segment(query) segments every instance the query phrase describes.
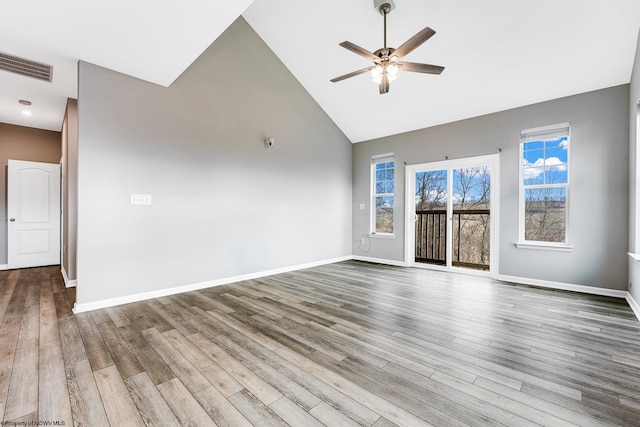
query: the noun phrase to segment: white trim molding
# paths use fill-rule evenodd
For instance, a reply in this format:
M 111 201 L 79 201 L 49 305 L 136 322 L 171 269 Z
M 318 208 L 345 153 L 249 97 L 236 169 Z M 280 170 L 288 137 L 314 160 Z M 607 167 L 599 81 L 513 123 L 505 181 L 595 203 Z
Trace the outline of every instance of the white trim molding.
M 581 285 L 535 279 L 504 275 L 498 274 L 495 279 L 502 281 L 536 286 L 553 289 L 570 291 L 588 294 L 621 298 L 626 298 L 628 293 L 627 291 Z
M 0 264 L 0 271 L 2 270 L 6 270 L 8 269 L 8 265 L 6 264 Z
M 88 311 L 156 298 L 213 287 L 254 279 L 260 278 L 283 273 L 334 263 L 351 260 L 353 256 L 342 257 L 275 269 L 208 281 L 179 286 L 141 293 L 80 304 L 76 303 L 72 311 L 76 314 Z
M 61 271 L 65 285 L 66 288 L 76 287 L 77 283 L 77 280 L 70 280 L 63 266 L 61 266 Z
M 629 252 L 627 253 L 629 257 L 636 261 L 640 261 L 640 254 L 638 253 L 633 253 Z
M 156 298 L 244 281 L 334 263 L 353 260 L 400 267 L 409 267 L 404 261 L 367 257 L 355 255 L 342 257 L 275 269 L 203 282 L 185 285 L 153 291 L 80 304 L 76 303 L 73 309 L 74 314 L 150 299 Z M 626 291 L 549 281 L 504 275 L 497 275 L 494 279 L 502 281 L 554 289 L 571 291 L 582 293 L 626 299 L 632 310 L 640 322 L 640 306 L 630 293 Z M 65 270 L 61 269 L 67 287 L 76 286 L 77 280 L 68 280 Z M 457 271 L 446 271 L 455 274 L 463 274 Z
M 350 258 L 358 261 L 368 262 L 387 265 L 402 267 L 407 267 L 408 265 L 403 261 L 385 259 L 369 257 L 355 255 Z
M 395 234 L 391 233 L 376 233 L 372 232 L 368 234 L 368 237 L 372 238 L 381 239 L 395 239 Z
M 519 249 L 526 249 L 543 250 L 552 251 L 571 252 L 573 251 L 573 247 L 569 245 L 559 244 L 555 244 L 540 242 L 532 243 L 534 242 L 516 242 L 515 247 Z
M 520 284 L 536 286 L 552 289 L 571 291 L 580 293 L 618 298 L 625 299 L 640 322 L 640 306 L 629 292 L 621 290 L 617 290 L 599 287 L 595 287 L 558 282 L 504 275 L 496 275 L 495 280 Z M 408 264 L 402 261 L 366 257 L 354 255 L 351 259 L 359 261 L 369 262 L 401 267 L 420 268 Z M 431 270 L 457 274 L 468 274 L 464 271 L 440 269 L 433 269 Z M 493 277 L 493 275 L 488 275 L 484 277 Z
M 640 322 L 640 306 L 636 300 L 635 302 L 635 300 L 631 294 L 631 293 L 627 292 L 626 300 L 634 313 Z

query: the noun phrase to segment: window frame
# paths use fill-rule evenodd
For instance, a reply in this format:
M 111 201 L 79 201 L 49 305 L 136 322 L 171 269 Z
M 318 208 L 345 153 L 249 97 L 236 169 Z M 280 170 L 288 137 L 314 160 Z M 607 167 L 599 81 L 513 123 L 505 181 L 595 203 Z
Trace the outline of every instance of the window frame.
M 370 182 L 370 220 L 369 237 L 390 238 L 395 238 L 395 212 L 396 208 L 395 183 L 395 170 L 396 166 L 394 153 L 384 153 L 386 154 L 375 155 L 371 157 Z M 377 218 L 376 199 L 379 197 L 393 197 L 392 212 L 392 232 L 377 232 L 376 229 Z M 376 194 L 376 164 L 393 162 L 394 177 L 393 181 L 394 185 L 394 189 L 393 193 L 386 193 Z
M 519 227 L 518 242 L 514 245 L 518 248 L 550 250 L 570 252 L 574 249 L 570 244 L 570 223 L 571 163 L 571 124 L 568 122 L 546 126 L 522 130 L 520 131 L 519 154 Z M 525 194 L 526 190 L 544 189 L 559 189 L 565 189 L 565 208 L 564 229 L 565 233 L 563 242 L 556 242 L 536 240 L 526 240 L 525 207 Z M 525 143 L 540 140 L 546 141 L 554 137 L 567 136 L 567 158 L 566 162 L 567 174 L 567 178 L 566 183 L 557 183 L 525 184 L 524 179 L 524 149 Z

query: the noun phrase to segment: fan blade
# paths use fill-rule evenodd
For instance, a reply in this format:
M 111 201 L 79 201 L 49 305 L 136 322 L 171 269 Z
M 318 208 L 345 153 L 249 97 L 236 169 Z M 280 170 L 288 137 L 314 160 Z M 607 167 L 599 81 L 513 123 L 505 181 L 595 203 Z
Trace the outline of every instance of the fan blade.
M 435 31 L 428 27 L 426 27 L 408 40 L 394 51 L 393 54 L 398 57 L 398 60 L 408 54 L 426 41 L 435 34 Z
M 371 66 L 366 68 L 362 69 L 343 75 L 330 80 L 332 82 L 336 82 L 349 78 L 362 74 L 363 74 L 375 68 L 375 66 Z
M 376 62 L 380 62 L 380 58 L 363 48 L 348 41 L 341 42 L 339 45 L 344 48 L 353 52 L 365 58 Z
M 406 71 L 422 73 L 433 74 L 441 74 L 445 67 L 433 65 L 417 63 L 407 62 L 396 62 L 401 68 L 401 70 Z
M 379 93 L 382 94 L 388 93 L 390 85 L 390 84 L 387 73 L 382 73 L 382 78 L 379 84 Z

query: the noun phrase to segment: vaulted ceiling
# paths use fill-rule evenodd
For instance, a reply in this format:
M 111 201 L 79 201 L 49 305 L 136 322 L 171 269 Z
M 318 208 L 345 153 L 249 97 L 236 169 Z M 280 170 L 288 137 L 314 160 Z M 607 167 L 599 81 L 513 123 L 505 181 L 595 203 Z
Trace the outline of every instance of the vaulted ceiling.
M 53 65 L 53 82 L 44 82 L 0 70 L 0 122 L 60 131 L 67 97 L 77 98 L 77 60 L 83 60 L 160 85 L 168 86 L 241 14 L 352 142 L 358 142 L 630 82 L 640 22 L 640 0 L 540 0 L 527 2 L 508 0 L 395 0 L 397 8 L 388 15 L 388 44 L 394 48 L 428 25 L 437 33 L 404 59 L 413 62 L 423 62 L 446 67 L 441 76 L 402 72 L 384 96 L 366 74 L 332 84 L 329 79 L 370 65 L 367 60 L 337 45 L 346 39 L 373 52 L 383 45 L 383 19 L 370 0 L 335 0 L 313 1 L 287 0 L 148 0 L 100 2 L 96 0 L 1 0 L 0 15 L 4 17 L 0 32 L 0 52 Z M 32 101 L 31 115 L 24 115 L 20 99 Z

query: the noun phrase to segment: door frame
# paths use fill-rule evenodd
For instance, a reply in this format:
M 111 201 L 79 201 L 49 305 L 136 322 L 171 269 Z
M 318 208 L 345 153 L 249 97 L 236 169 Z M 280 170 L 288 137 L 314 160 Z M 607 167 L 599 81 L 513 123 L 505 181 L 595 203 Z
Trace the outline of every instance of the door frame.
M 487 155 L 407 165 L 405 171 L 405 264 L 412 267 L 493 277 L 497 277 L 499 263 L 497 246 L 499 241 L 499 197 L 500 193 L 499 182 L 499 174 L 500 154 Z M 441 170 L 446 169 L 450 171 L 457 168 L 472 167 L 482 165 L 488 165 L 491 169 L 490 226 L 490 262 L 489 271 L 476 270 L 449 265 L 445 266 L 415 262 L 415 173 L 425 170 Z M 451 207 L 453 180 L 452 173 L 447 172 L 447 179 L 447 237 L 447 261 L 450 265 L 452 258 L 452 216 Z
M 6 199 L 7 221 L 7 269 L 11 269 L 28 268 L 49 265 L 61 265 L 62 231 L 61 211 L 62 207 L 61 192 L 61 164 L 43 162 L 9 159 L 7 165 L 7 184 Z M 13 224 L 9 224 L 13 218 L 17 218 L 19 213 L 10 208 L 19 209 L 15 204 L 16 200 L 12 200 L 12 196 L 15 196 L 15 190 L 19 190 L 13 184 L 13 177 L 10 169 L 22 166 L 28 166 L 34 168 L 41 167 L 51 169 L 49 172 L 53 172 L 56 180 L 55 185 L 50 185 L 50 189 L 57 198 L 50 199 L 49 206 L 55 218 L 51 223 L 54 224 L 53 232 L 52 236 L 55 236 L 54 241 L 57 247 L 49 253 L 53 254 L 55 252 L 57 255 L 57 261 L 53 263 L 42 261 L 43 260 L 25 263 L 20 261 L 14 254 L 15 245 L 19 245 L 19 239 L 16 233 L 19 229 L 21 220 Z

